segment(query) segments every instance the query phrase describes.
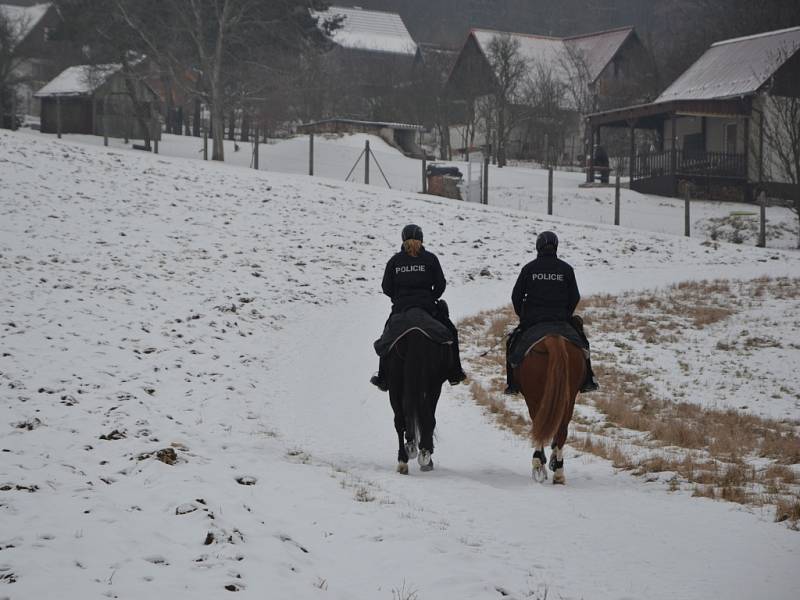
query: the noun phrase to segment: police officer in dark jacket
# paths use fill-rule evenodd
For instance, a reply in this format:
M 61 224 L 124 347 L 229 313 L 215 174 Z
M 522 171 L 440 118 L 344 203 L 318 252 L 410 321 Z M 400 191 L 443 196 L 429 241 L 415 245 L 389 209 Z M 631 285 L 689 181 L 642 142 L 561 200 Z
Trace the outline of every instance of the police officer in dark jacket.
M 446 282 L 438 258 L 423 247 L 423 233 L 418 225 L 410 224 L 403 228 L 401 236 L 403 243 L 401 250 L 390 259 L 386 266 L 382 282 L 382 292 L 392 299 L 392 314 L 400 313 L 414 307 L 422 308 L 448 327 L 453 337 L 454 365 L 448 380 L 454 386 L 466 378 L 461 366 L 457 330 L 450 320 L 446 303 L 440 299 L 446 287 Z M 381 358 L 378 374 L 371 377 L 371 382 L 383 391 L 389 390 L 385 377 L 384 362 Z
M 509 338 L 507 345 L 507 354 L 517 334 L 539 323 L 549 321 L 565 321 L 571 323 L 582 338 L 586 340 L 581 318 L 573 313 L 580 299 L 580 296 L 573 269 L 570 265 L 556 256 L 558 244 L 558 239 L 555 233 L 548 231 L 539 234 L 536 242 L 537 258 L 524 266 L 520 273 L 512 292 L 512 301 L 514 309 L 520 320 L 520 324 Z M 582 387 L 581 392 L 594 391 L 598 386 L 591 368 L 591 362 L 587 360 L 587 377 Z M 506 393 L 511 394 L 519 391 L 513 380 L 513 372 L 507 360 L 507 384 Z

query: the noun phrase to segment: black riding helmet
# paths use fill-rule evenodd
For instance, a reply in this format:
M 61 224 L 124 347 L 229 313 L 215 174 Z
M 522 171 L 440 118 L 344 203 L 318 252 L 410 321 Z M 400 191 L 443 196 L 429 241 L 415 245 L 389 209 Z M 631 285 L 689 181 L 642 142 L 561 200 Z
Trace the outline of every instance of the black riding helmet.
M 404 227 L 402 231 L 402 241 L 406 242 L 405 241 L 409 239 L 415 239 L 421 242 L 423 241 L 423 233 L 421 227 L 415 224 L 409 224 Z
M 537 252 L 541 252 L 548 247 L 552 247 L 554 251 L 558 249 L 558 237 L 554 232 L 550 231 L 546 231 L 539 234 L 536 241 L 536 248 Z

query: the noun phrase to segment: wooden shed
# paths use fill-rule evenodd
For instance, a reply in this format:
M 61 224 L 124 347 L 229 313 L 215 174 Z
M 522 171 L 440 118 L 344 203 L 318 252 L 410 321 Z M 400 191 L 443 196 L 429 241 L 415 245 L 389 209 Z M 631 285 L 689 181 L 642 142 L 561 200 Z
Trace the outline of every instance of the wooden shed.
M 126 77 L 121 64 L 83 65 L 68 68 L 35 94 L 41 101 L 41 131 L 45 133 L 73 133 L 102 135 L 106 133 L 112 137 L 145 138 L 145 126 L 152 131 L 154 121 L 159 113 L 159 97 L 142 77 L 130 76 Z

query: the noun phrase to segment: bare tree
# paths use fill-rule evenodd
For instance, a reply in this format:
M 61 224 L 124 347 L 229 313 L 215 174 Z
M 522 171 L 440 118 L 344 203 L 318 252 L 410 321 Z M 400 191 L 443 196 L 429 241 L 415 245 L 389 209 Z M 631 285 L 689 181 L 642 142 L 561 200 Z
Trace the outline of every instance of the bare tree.
M 593 79 L 590 72 L 588 58 L 583 50 L 571 44 L 565 44 L 563 49 L 559 54 L 557 62 L 563 74 L 566 85 L 566 94 L 569 102 L 574 110 L 581 115 L 586 115 L 594 111 L 596 107 L 596 99 L 593 87 Z
M 13 19 L 0 6 L 0 127 L 2 127 L 5 119 L 6 111 L 13 108 L 17 85 L 26 82 L 26 76 L 21 69 L 25 57 L 20 54 L 18 47 L 22 32 L 26 30 L 28 24 L 24 17 Z M 17 117 L 11 114 L 11 125 L 13 129 L 13 120 Z
M 770 180 L 791 184 L 791 207 L 798 218 L 798 233 L 797 248 L 800 248 L 800 97 L 766 96 L 764 104 L 762 130 L 765 157 L 764 164 L 765 174 Z
M 506 148 L 509 135 L 515 124 L 515 113 L 512 109 L 514 102 L 519 100 L 519 93 L 527 77 L 529 68 L 526 61 L 521 54 L 519 41 L 507 34 L 493 36 L 487 48 L 487 59 L 494 74 L 494 78 L 491 95 L 494 111 L 496 115 L 494 126 L 497 150 L 497 164 L 502 167 L 506 164 Z
M 528 150 L 532 156 L 548 162 L 554 157 L 537 151 L 540 149 L 550 151 L 543 145 L 546 134 L 549 146 L 557 150 L 556 156 L 564 150 L 563 145 L 564 131 L 569 127 L 571 111 L 568 109 L 567 86 L 552 63 L 538 62 L 533 65 L 530 76 L 523 89 L 524 118 L 526 125 L 525 139 L 532 147 Z

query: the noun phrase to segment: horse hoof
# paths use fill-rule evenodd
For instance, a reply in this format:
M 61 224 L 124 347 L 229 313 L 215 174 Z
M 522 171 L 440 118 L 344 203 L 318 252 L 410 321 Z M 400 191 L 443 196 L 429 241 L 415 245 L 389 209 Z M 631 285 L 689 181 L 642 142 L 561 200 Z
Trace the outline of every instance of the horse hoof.
M 418 461 L 421 471 L 429 471 L 433 470 L 433 463 L 431 453 L 427 450 L 424 449 L 419 451 Z
M 554 473 L 553 480 L 553 484 L 556 485 L 565 485 L 565 477 L 563 471 L 564 470 L 559 469 Z
M 398 462 L 397 468 L 396 469 L 399 474 L 408 475 L 409 471 L 408 464 L 404 462 Z
M 542 483 L 547 480 L 548 477 L 546 468 L 544 466 L 543 462 L 538 458 L 532 458 L 532 478 L 537 482 Z
M 418 449 L 415 441 L 409 441 L 405 443 L 405 449 L 409 459 L 417 458 L 418 454 Z

